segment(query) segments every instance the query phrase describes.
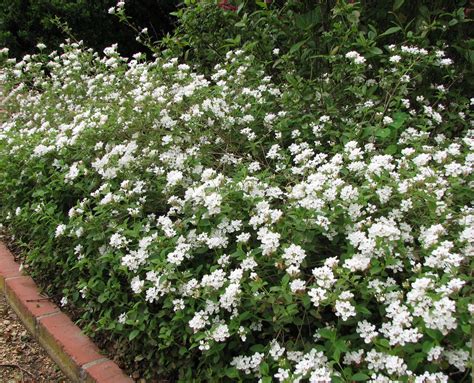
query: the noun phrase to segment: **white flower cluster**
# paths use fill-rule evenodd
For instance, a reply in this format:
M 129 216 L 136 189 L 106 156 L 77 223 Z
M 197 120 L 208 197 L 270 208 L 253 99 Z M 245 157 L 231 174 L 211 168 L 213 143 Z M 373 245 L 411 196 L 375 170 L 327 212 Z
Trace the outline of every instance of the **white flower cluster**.
M 366 61 L 366 59 L 357 52 L 355 51 L 351 51 L 347 53 L 346 53 L 345 57 L 351 60 L 356 64 L 364 64 Z

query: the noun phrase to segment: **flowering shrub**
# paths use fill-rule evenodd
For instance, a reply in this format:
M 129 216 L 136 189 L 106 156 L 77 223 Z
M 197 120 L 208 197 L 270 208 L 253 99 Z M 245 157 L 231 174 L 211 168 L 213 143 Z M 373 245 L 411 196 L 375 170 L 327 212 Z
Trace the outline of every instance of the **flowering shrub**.
M 34 275 L 61 292 L 62 304 L 74 306 L 85 328 L 114 340 L 123 360 L 140 368 L 149 377 L 169 377 L 179 381 L 344 382 L 455 382 L 469 380 L 471 337 L 474 216 L 471 199 L 474 135 L 471 123 L 471 100 L 450 90 L 457 74 L 444 50 L 392 45 L 371 60 L 351 49 L 327 58 L 332 70 L 312 83 L 314 103 L 308 105 L 296 83 L 275 84 L 245 51 L 230 51 L 209 78 L 194 72 L 191 67 L 168 57 L 145 63 L 139 55 L 128 61 L 110 47 L 103 58 L 77 44 L 64 45 L 64 54 L 26 56 L 21 62 L 4 59 L 5 106 L 11 114 L 0 130 L 0 216 L 3 223 L 29 250 L 27 260 Z

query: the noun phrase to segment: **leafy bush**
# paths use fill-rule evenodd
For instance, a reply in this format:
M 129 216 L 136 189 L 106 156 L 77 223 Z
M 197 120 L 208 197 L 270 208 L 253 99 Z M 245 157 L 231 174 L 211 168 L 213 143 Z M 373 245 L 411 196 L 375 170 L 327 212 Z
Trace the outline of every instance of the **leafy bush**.
M 385 44 L 410 42 L 420 47 L 449 45 L 450 55 L 455 58 L 458 68 L 471 72 L 467 79 L 472 90 L 473 81 L 472 74 L 474 59 L 471 10 L 467 9 L 469 1 L 418 0 L 406 1 L 400 0 L 382 1 L 363 0 L 359 2 L 329 0 L 325 1 L 295 0 L 254 2 L 244 1 L 201 1 L 187 0 L 184 7 L 176 12 L 178 23 L 173 37 L 164 40 L 165 45 L 176 55 L 181 55 L 199 65 L 202 70 L 211 70 L 215 64 L 220 62 L 229 49 L 239 49 L 243 47 L 252 51 L 257 61 L 267 64 L 267 72 L 277 76 L 292 71 L 305 78 L 316 78 L 329 69 L 326 61 L 322 56 L 331 55 L 351 45 L 367 57 L 382 54 L 378 46 Z M 272 52 L 275 48 L 281 51 L 280 59 L 274 62 Z

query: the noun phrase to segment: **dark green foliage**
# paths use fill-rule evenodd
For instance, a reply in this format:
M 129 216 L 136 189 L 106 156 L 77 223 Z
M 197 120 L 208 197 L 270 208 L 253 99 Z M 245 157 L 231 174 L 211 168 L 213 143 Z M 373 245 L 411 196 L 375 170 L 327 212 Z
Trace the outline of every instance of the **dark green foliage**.
M 84 40 L 85 44 L 100 51 L 105 47 L 118 42 L 120 51 L 124 54 L 129 55 L 138 51 L 143 51 L 147 50 L 135 40 L 135 32 L 126 26 L 121 24 L 114 15 L 108 14 L 108 9 L 116 4 L 116 0 L 0 0 L 0 46 L 9 48 L 12 56 L 19 58 L 27 53 L 31 53 L 38 42 L 46 44 L 49 50 L 58 49 L 59 44 L 63 42 L 66 36 L 51 20 L 56 16 L 68 24 L 74 37 L 79 40 Z M 176 6 L 176 0 L 133 0 L 127 2 L 128 13 L 135 20 L 136 24 L 149 29 L 150 35 L 158 39 L 173 28 L 173 20 L 169 14 Z
M 242 1 L 224 2 L 187 0 L 185 7 L 176 12 L 179 22 L 174 36 L 165 40 L 165 45 L 175 54 L 182 54 L 188 60 L 192 60 L 208 71 L 230 50 L 242 47 L 252 48 L 257 60 L 266 63 L 270 74 L 284 75 L 293 70 L 302 77 L 312 79 L 329 70 L 326 58 L 339 52 L 342 46 L 352 46 L 367 57 L 381 54 L 379 46 L 394 43 L 415 44 L 419 46 L 441 46 L 445 44 L 450 46 L 449 54 L 463 71 L 472 72 L 474 60 L 471 13 L 468 0 L 449 1 L 439 0 L 418 0 L 412 1 L 396 0 L 384 1 L 364 0 L 360 2 L 327 0 L 313 1 L 305 0 L 273 1 Z M 271 51 L 278 47 L 283 55 L 277 61 Z M 236 10 L 229 9 L 232 5 Z

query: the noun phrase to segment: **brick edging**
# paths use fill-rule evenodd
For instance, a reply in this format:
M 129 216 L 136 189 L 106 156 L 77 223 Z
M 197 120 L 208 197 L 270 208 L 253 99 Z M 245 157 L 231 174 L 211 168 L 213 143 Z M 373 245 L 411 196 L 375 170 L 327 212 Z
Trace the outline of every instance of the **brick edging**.
M 68 316 L 61 312 L 59 307 L 40 294 L 37 286 L 31 277 L 22 274 L 19 265 L 5 245 L 0 240 L 0 291 L 5 295 L 6 299 L 30 333 L 34 336 L 61 369 L 73 382 L 83 383 L 133 383 L 132 379 L 125 374 L 115 363 L 100 353 L 97 347 L 71 320 Z

